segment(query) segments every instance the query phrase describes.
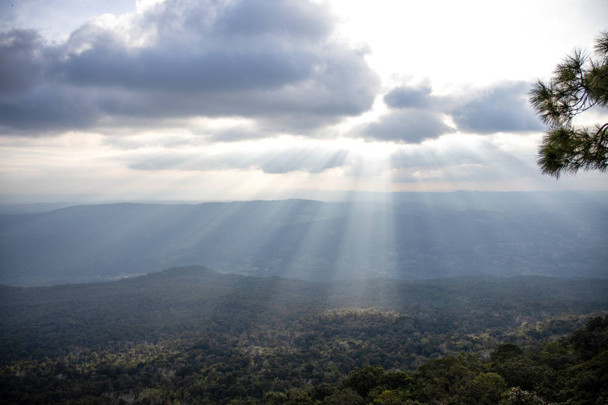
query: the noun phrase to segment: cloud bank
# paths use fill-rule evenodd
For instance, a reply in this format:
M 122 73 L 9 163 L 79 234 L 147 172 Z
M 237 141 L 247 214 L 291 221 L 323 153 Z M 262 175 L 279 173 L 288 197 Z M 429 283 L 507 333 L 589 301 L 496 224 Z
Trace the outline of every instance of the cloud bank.
M 370 108 L 378 89 L 378 79 L 365 62 L 363 53 L 332 39 L 335 21 L 323 5 L 297 0 L 178 1 L 168 0 L 139 13 L 116 17 L 106 15 L 90 21 L 72 33 L 66 41 L 56 44 L 47 43 L 36 31 L 16 29 L 0 34 L 0 122 L 3 132 L 38 135 L 43 133 L 103 126 L 122 125 L 132 120 L 143 119 L 160 122 L 164 119 L 200 116 L 207 117 L 243 117 L 256 119 L 270 131 L 305 131 L 336 122 L 343 117 L 357 115 Z
M 35 171 L 40 180 L 29 188 L 57 183 L 60 176 L 69 190 L 81 175 L 84 186 L 93 188 L 88 179 L 92 170 L 116 178 L 109 190 L 123 188 L 123 178 L 144 179 L 156 187 L 173 188 L 173 179 L 217 179 L 217 184 L 228 184 L 226 177 L 249 183 L 264 178 L 279 182 L 287 178 L 310 181 L 311 189 L 323 182 L 347 189 L 369 181 L 369 190 L 387 184 L 460 180 L 499 181 L 510 177 L 518 180 L 536 177 L 535 152 L 543 126 L 528 105 L 529 82 L 503 80 L 482 88 L 484 81 L 454 82 L 461 90 L 446 94 L 438 93 L 431 83 L 444 90 L 447 83 L 431 75 L 421 84 L 382 88 L 377 74 L 365 62 L 384 71 L 374 58 L 381 48 L 373 47 L 370 53 L 339 40 L 342 26 L 323 2 L 299 0 L 147 0 L 138 2 L 137 12 L 121 3 L 116 15 L 103 15 L 86 7 L 88 22 L 76 26 L 84 14 L 75 12 L 71 2 L 61 4 L 75 17 L 68 36 L 50 38 L 48 30 L 15 29 L 18 25 L 5 19 L 0 31 L 0 152 L 3 163 L 4 190 L 21 190 Z M 421 60 L 400 45 L 392 50 L 405 56 L 391 78 L 384 74 L 384 86 L 399 77 L 422 78 L 415 68 Z M 29 4 L 32 10 L 38 3 L 28 0 L 15 5 L 15 10 Z M 155 185 L 159 178 L 172 179 L 162 186 Z M 503 77 L 523 77 L 509 73 Z
M 392 89 L 383 98 L 390 111 L 374 122 L 363 126 L 354 132 L 354 136 L 362 136 L 368 139 L 406 143 L 419 143 L 428 139 L 435 139 L 443 135 L 458 131 L 471 134 L 490 134 L 502 132 L 510 133 L 540 131 L 544 128 L 542 123 L 535 115 L 528 102 L 529 83 L 524 82 L 513 82 L 505 81 L 480 90 L 468 91 L 453 95 L 433 95 L 431 86 L 403 86 Z M 446 125 L 446 118 L 450 118 L 454 126 Z

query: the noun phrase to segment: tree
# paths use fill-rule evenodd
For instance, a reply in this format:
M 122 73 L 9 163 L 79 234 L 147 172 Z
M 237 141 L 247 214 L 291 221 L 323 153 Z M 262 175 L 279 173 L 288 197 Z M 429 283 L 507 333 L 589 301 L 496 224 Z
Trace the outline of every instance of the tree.
M 470 382 L 466 386 L 464 391 L 460 396 L 461 402 L 467 404 L 490 405 L 495 405 L 499 402 L 506 387 L 506 383 L 502 376 L 498 374 L 489 372 L 491 373 L 482 373 L 477 376 Z
M 602 125 L 596 124 L 594 128 L 575 125 L 574 120 L 578 115 L 592 108 L 606 108 L 608 104 L 608 31 L 603 31 L 596 41 L 594 59 L 581 50 L 577 50 L 558 65 L 552 78 L 547 82 L 539 81 L 534 85 L 530 95 L 530 102 L 541 118 L 549 127 L 547 132 L 539 149 L 538 163 L 544 174 L 549 174 L 558 178 L 564 172 L 574 173 L 581 169 L 595 169 L 605 172 L 608 168 L 608 122 Z

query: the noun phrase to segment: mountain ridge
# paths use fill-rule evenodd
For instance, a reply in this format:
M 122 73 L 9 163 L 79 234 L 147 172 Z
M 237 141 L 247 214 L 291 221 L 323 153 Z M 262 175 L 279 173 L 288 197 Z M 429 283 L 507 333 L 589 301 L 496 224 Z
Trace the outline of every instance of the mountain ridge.
M 326 281 L 334 279 L 369 278 L 421 279 L 484 274 L 503 276 L 533 274 L 566 277 L 585 277 L 608 278 L 605 264 L 608 259 L 608 210 L 591 204 L 588 210 L 560 211 L 525 205 L 506 210 L 488 207 L 481 210 L 411 207 L 406 204 L 352 203 L 329 203 L 310 200 L 280 200 L 187 205 L 145 205 L 133 203 L 77 206 L 39 214 L 0 215 L 0 283 L 11 285 L 45 285 L 106 280 L 128 275 L 160 271 L 166 268 L 193 264 L 243 274 Z

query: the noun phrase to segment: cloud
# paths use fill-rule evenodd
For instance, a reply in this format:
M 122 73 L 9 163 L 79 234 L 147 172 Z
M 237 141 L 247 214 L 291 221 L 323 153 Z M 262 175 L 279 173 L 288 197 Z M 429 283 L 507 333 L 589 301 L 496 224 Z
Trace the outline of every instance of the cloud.
M 504 143 L 505 139 L 514 137 L 509 135 L 499 134 L 482 136 L 478 135 L 452 135 L 428 142 L 399 149 L 390 156 L 390 165 L 393 170 L 392 179 L 398 181 L 440 180 L 445 181 L 463 180 L 480 181 L 503 180 L 509 178 L 527 178 L 537 176 L 538 171 L 533 158 L 536 152 L 536 144 L 525 136 L 516 137 L 511 142 L 518 146 L 517 150 L 510 150 L 509 146 Z
M 267 137 L 270 132 L 261 130 L 254 126 L 238 125 L 214 131 L 209 131 L 208 139 L 213 141 L 228 142 L 235 142 L 245 140 L 258 139 Z
M 384 96 L 384 101 L 389 107 L 396 108 L 425 108 L 433 107 L 434 104 L 437 103 L 438 99 L 431 96 L 432 88 L 427 85 L 406 87 L 404 86 L 398 87 L 392 90 Z
M 383 141 L 396 141 L 406 143 L 417 143 L 427 139 L 433 139 L 448 133 L 458 131 L 475 134 L 491 134 L 501 132 L 526 132 L 543 130 L 543 126 L 528 103 L 529 84 L 525 82 L 502 82 L 477 91 L 467 91 L 460 94 L 434 95 L 430 86 L 426 85 L 395 87 L 383 97 L 390 111 L 376 121 L 365 125 L 352 133 L 356 136 Z M 444 124 L 444 116 L 450 117 L 456 126 L 456 129 Z
M 18 94 L 26 91 L 31 88 L 40 77 L 42 70 L 42 58 L 38 51 L 41 45 L 42 41 L 40 37 L 35 31 L 29 30 L 12 30 L 8 32 L 0 33 L 0 67 L 0 94 L 5 95 Z
M 83 126 L 99 115 L 91 106 L 87 95 L 63 85 L 58 85 L 47 80 L 49 74 L 49 62 L 53 56 L 50 48 L 45 47 L 43 39 L 33 30 L 12 30 L 0 34 L 0 127 L 15 129 L 28 128 L 43 131 L 50 127 L 67 123 L 71 126 Z
M 312 3 L 289 0 L 285 1 L 249 0 L 242 2 L 229 3 L 222 11 L 222 16 L 218 25 L 218 31 L 222 31 L 230 35 L 248 36 L 264 34 L 269 35 L 309 38 L 311 40 L 322 40 L 331 33 L 331 27 L 333 23 L 333 19 L 323 7 Z
M 144 119 L 155 121 L 196 116 L 251 118 L 276 131 L 301 132 L 339 121 L 342 117 L 357 115 L 370 108 L 378 88 L 378 79 L 367 65 L 361 52 L 331 39 L 335 22 L 325 6 L 301 0 L 250 0 L 189 2 L 184 0 L 167 0 L 140 13 L 117 18 L 105 17 L 92 20 L 73 32 L 67 41 L 55 45 L 46 43 L 33 31 L 15 30 L 2 34 L 0 45 L 0 70 L 5 78 L 0 86 L 0 126 L 6 130 L 19 131 L 25 134 L 109 125 L 123 125 L 131 120 Z
M 529 84 L 524 82 L 503 82 L 477 93 L 466 102 L 454 108 L 451 112 L 452 117 L 460 130 L 468 132 L 484 134 L 500 132 L 516 132 L 541 131 L 544 127 L 530 106 L 528 100 Z
M 366 125 L 359 129 L 358 134 L 367 139 L 386 141 L 392 141 L 406 143 L 418 143 L 426 139 L 438 138 L 440 135 L 455 131 L 444 123 L 440 114 L 430 111 L 404 110 L 402 111 L 393 111 L 381 117 L 377 122 L 373 122 Z
M 275 148 L 274 150 L 265 150 L 249 151 L 244 149 L 212 153 L 206 153 L 201 150 L 177 150 L 159 151 L 150 153 L 138 154 L 129 158 L 125 161 L 129 168 L 137 170 L 164 170 L 199 171 L 228 170 L 232 169 L 241 170 L 260 170 L 265 173 L 279 174 L 297 171 L 312 173 L 319 173 L 329 169 L 339 167 L 344 165 L 348 154 L 346 150 L 338 149 L 326 149 L 300 146 L 294 147 Z
M 495 165 L 512 170 L 516 170 L 522 166 L 522 162 L 526 162 L 526 166 L 531 165 L 536 170 L 534 163 L 529 157 L 534 157 L 536 150 L 535 142 L 531 141 L 525 136 L 517 137 L 512 141 L 515 145 L 519 145 L 519 149 L 511 150 L 503 144 L 504 138 L 509 135 L 492 135 L 488 136 L 472 135 L 451 135 L 444 138 L 405 148 L 399 149 L 390 156 L 391 168 L 438 168 L 455 165 Z

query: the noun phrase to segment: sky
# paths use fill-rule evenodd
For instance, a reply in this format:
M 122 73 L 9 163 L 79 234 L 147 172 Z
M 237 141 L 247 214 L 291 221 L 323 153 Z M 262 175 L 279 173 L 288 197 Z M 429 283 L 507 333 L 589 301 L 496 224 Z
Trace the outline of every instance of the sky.
M 558 63 L 576 48 L 591 50 L 600 31 L 607 29 L 608 3 L 604 0 L 423 1 L 185 0 L 0 0 L 0 202 L 108 201 L 163 200 L 195 201 L 290 198 L 299 197 L 322 199 L 335 192 L 592 190 L 608 190 L 606 174 L 587 171 L 557 179 L 541 174 L 535 162 L 545 128 L 529 105 L 528 94 L 535 80 L 547 80 Z M 581 123 L 607 119 L 606 111 L 591 111 Z

